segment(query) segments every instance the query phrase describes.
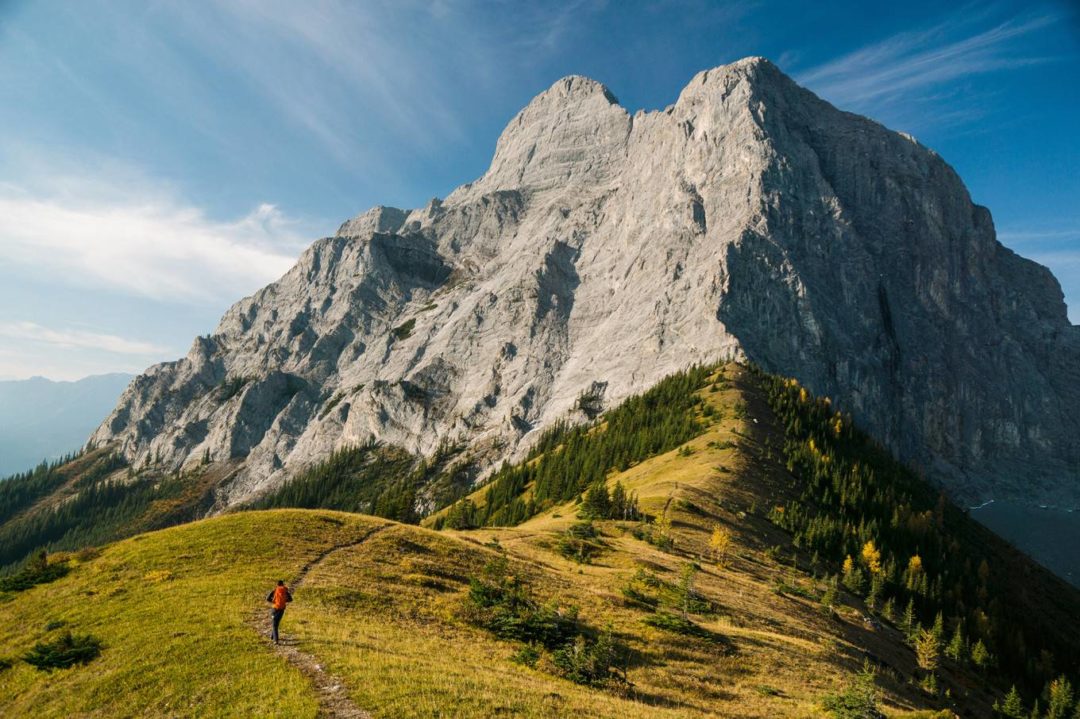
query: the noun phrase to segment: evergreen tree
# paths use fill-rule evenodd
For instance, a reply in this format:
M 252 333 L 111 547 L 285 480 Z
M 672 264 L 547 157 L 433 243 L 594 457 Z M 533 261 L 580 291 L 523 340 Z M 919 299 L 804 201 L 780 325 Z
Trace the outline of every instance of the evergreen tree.
M 930 630 L 939 646 L 944 640 L 944 622 L 942 613 L 938 612 L 935 617 L 931 630 Z
M 1049 719 L 1068 719 L 1068 713 L 1073 704 L 1073 688 L 1071 682 L 1063 675 L 1050 682 L 1046 690 L 1048 704 L 1045 717 Z
M 974 665 L 982 671 L 989 667 L 991 659 L 990 654 L 983 641 L 980 638 L 971 649 L 971 659 Z
M 908 603 L 902 616 L 901 623 L 901 628 L 907 637 L 911 638 L 914 634 L 916 629 L 916 619 L 914 603 L 914 599 L 909 599 Z
M 945 651 L 946 656 L 954 661 L 959 662 L 963 660 L 966 654 L 965 649 L 965 643 L 962 631 L 962 624 L 958 622 L 950 641 Z
M 1024 719 L 1024 711 L 1022 699 L 1015 685 L 1013 685 L 1001 705 L 995 707 L 999 714 L 1010 719 Z
M 579 511 L 579 516 L 584 518 L 601 519 L 605 519 L 609 516 L 612 506 L 611 500 L 605 484 L 601 481 L 590 486 L 586 492 Z
M 618 481 L 612 491 L 611 495 L 609 516 L 613 519 L 620 520 L 630 520 L 630 500 L 620 480 Z
M 845 559 L 842 568 L 842 581 L 845 587 L 854 594 L 861 595 L 864 583 L 864 578 L 861 570 L 857 567 L 852 559 L 850 554 Z

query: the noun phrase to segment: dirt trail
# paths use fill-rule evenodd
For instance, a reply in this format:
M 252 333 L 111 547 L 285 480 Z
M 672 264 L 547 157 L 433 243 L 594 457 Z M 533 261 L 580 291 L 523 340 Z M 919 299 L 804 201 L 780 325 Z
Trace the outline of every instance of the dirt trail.
M 319 707 L 317 716 L 323 719 L 373 719 L 371 714 L 357 706 L 349 697 L 343 681 L 328 672 L 315 656 L 302 650 L 295 639 L 282 634 L 281 644 L 269 646 L 307 678 L 313 686 Z M 386 524 L 373 529 L 358 540 L 344 544 L 332 546 L 303 566 L 290 584 L 290 588 L 294 591 L 301 587 L 310 571 L 334 553 L 353 548 L 365 542 L 373 536 L 396 525 Z M 266 610 L 260 610 L 248 620 L 250 625 L 264 637 L 268 639 L 271 629 L 270 613 Z

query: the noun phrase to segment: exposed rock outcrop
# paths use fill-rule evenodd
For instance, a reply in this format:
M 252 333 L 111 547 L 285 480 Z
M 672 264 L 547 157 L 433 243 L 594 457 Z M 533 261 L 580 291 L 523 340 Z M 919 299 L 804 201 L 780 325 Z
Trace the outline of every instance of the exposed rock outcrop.
M 172 467 L 242 458 L 242 469 L 219 493 L 222 506 L 250 498 L 341 446 L 376 439 L 428 454 L 446 437 L 520 452 L 539 429 L 572 410 L 579 395 L 597 390 L 607 407 L 688 364 L 744 356 L 828 395 L 880 440 L 963 498 L 1012 495 L 1047 502 L 1080 503 L 1080 330 L 1068 322 L 1061 289 L 1049 271 L 998 244 L 988 210 L 973 204 L 959 177 L 942 159 L 913 139 L 833 107 L 798 86 L 766 60 L 753 58 L 697 74 L 670 108 L 630 115 L 604 86 L 583 77 L 564 78 L 533 100 L 504 130 L 486 175 L 419 210 L 377 207 L 342 225 L 337 236 L 316 241 L 284 277 L 231 308 L 212 335 L 198 339 L 185 359 L 157 366 L 135 380 L 91 441 L 112 441 L 136 464 L 154 458 Z

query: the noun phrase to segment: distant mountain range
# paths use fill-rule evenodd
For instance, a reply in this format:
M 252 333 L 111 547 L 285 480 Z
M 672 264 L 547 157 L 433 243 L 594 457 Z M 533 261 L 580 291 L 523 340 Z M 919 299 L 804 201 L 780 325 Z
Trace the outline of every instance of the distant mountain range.
M 15 381 L 0 381 L 0 478 L 28 469 L 45 459 L 52 459 L 81 447 L 104 415 L 109 412 L 132 377 L 127 374 L 115 373 L 88 377 L 74 382 L 57 382 L 41 377 Z

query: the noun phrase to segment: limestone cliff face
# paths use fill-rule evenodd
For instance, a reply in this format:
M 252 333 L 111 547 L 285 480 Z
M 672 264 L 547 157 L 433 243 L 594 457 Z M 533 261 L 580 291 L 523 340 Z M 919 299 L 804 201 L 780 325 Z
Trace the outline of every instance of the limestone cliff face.
M 219 492 L 220 507 L 251 498 L 341 446 L 376 439 L 428 454 L 442 439 L 462 439 L 494 458 L 525 448 L 541 427 L 572 412 L 582 391 L 600 392 L 607 407 L 691 363 L 746 357 L 830 396 L 879 439 L 963 498 L 1010 495 L 1038 501 L 1078 503 L 1080 493 L 1080 328 L 1069 324 L 1059 285 L 1047 270 L 998 244 L 988 210 L 973 204 L 957 174 L 932 151 L 867 119 L 839 111 L 798 86 L 765 60 L 753 58 L 698 74 L 669 109 L 629 115 L 604 86 L 583 77 L 566 77 L 536 98 L 507 125 L 486 175 L 419 210 L 375 208 L 343 224 L 336 236 L 316 241 L 284 277 L 231 308 L 211 336 L 197 339 L 186 359 L 153 367 L 133 382 L 91 442 L 113 441 L 136 464 L 155 458 L 175 468 L 205 461 L 240 461 L 241 470 Z

